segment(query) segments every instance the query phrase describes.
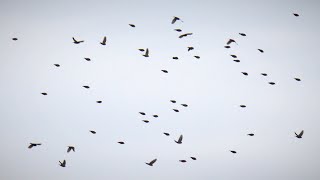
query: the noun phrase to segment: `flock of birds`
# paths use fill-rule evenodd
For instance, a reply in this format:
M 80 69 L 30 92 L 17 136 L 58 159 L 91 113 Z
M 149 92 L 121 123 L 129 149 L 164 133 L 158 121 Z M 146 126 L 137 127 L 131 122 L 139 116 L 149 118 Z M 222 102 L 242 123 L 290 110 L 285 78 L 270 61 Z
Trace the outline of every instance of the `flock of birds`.
M 237 44 L 236 40 L 232 39 L 229 39 L 224 47 L 228 49 L 231 48 L 231 43 Z M 140 51 L 145 53 L 141 55 L 148 58 L 149 56 L 149 49 L 147 48 L 145 49 L 137 49 Z M 156 163 L 157 159 L 157 157 L 149 162 L 145 162 L 146 165 L 152 166 Z M 42 144 L 40 143 L 30 143 L 28 147 L 30 149 L 31 149 Z M 179 140 L 173 140 L 178 144 L 182 144 L 183 140 L 183 135 L 180 135 L 178 139 Z M 174 17 L 171 22 L 171 24 L 175 24 L 177 21 L 184 22 L 178 17 Z M 72 37 L 74 45 L 75 44 L 85 43 L 84 42 L 84 40 L 77 40 L 73 37 Z M 302 130 L 299 134 L 295 132 L 295 137 L 301 139 L 304 133 L 304 130 Z M 71 152 L 71 151 L 75 152 L 75 147 L 73 146 L 67 146 L 67 153 Z M 179 36 L 179 38 L 183 38 L 191 35 L 194 33 L 184 33 Z M 104 35 L 102 42 L 99 43 L 102 45 L 106 45 L 107 41 L 107 37 L 105 36 Z M 62 167 L 66 167 L 66 160 L 61 161 L 63 162 L 59 161 L 59 165 Z M 234 59 L 235 62 L 239 62 L 241 61 L 237 59 L 237 55 L 232 54 L 231 57 L 236 59 Z M 187 47 L 187 50 L 190 51 L 194 50 L 194 47 Z M 232 150 L 228 150 L 232 153 L 236 154 L 237 152 L 238 151 Z M 95 134 L 97 132 L 93 130 L 89 130 L 90 133 Z M 166 136 L 170 136 L 171 135 L 167 132 L 162 133 Z M 243 75 L 248 76 L 248 72 L 241 72 Z M 122 141 L 120 141 L 116 143 L 118 143 L 123 145 L 126 142 Z M 183 159 L 182 160 L 178 160 L 183 163 L 187 162 L 187 160 Z M 188 104 L 179 104 L 184 107 L 188 107 Z M 145 117 L 146 113 L 144 112 L 138 112 Z M 248 36 L 244 33 L 239 33 L 239 35 L 244 36 Z M 87 89 L 91 88 L 90 87 L 86 85 L 82 87 Z M 133 28 L 137 27 L 133 24 L 129 24 L 132 28 Z M 183 31 L 180 29 L 174 29 L 175 31 L 179 32 Z M 301 81 L 301 79 L 296 77 L 294 79 L 297 81 Z M 45 96 L 49 94 L 45 92 L 40 93 Z M 177 103 L 176 100 L 170 100 L 171 103 Z M 240 105 L 241 108 L 246 108 L 246 105 L 241 104 L 243 105 Z M 144 122 L 149 124 L 149 120 L 141 120 Z M 190 158 L 193 160 L 197 160 L 197 158 L 192 156 Z M 256 49 L 260 52 L 263 53 L 265 52 L 261 49 Z M 265 73 L 261 73 L 262 76 L 266 76 L 269 74 Z M 249 132 L 248 136 L 253 136 L 256 134 L 250 133 Z M 60 64 L 55 64 L 53 65 L 60 68 Z M 270 85 L 275 85 L 275 82 L 269 82 Z M 294 16 L 299 17 L 299 14 L 293 13 Z M 15 41 L 19 39 L 15 37 L 11 39 Z M 86 61 L 91 61 L 91 59 L 89 58 L 85 58 Z M 169 72 L 166 70 L 161 70 L 162 72 L 167 73 Z M 180 111 L 177 109 L 172 109 L 173 111 L 178 112 Z M 160 117 L 157 115 L 151 115 L 155 118 Z M 200 59 L 200 56 L 193 56 L 197 59 Z M 174 60 L 178 60 L 178 57 L 173 57 Z M 96 101 L 96 103 L 102 103 L 102 101 Z

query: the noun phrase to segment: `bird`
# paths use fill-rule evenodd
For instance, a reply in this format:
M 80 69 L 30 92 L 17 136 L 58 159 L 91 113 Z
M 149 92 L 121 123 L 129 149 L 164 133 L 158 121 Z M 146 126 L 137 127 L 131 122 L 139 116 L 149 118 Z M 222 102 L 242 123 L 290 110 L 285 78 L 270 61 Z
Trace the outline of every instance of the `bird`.
M 178 60 L 178 57 L 172 57 L 172 59 Z
M 174 29 L 175 31 L 179 32 L 183 31 L 180 29 Z
M 166 70 L 160 70 L 163 71 L 161 72 L 168 73 L 168 71 Z
M 138 112 L 142 115 L 146 115 L 146 113 L 142 112 Z
M 86 85 L 82 87 L 85 87 L 83 88 L 89 89 L 90 87 Z
M 174 24 L 177 20 L 181 20 L 179 21 L 184 22 L 178 17 L 174 16 L 173 20 L 172 20 L 171 24 Z
M 230 57 L 237 58 L 237 56 L 235 55 L 229 55 L 232 56 Z
M 252 133 L 246 135 L 250 136 L 254 136 L 254 134 Z
M 234 60 L 232 61 L 239 62 L 240 62 L 240 60 Z
M 152 166 L 153 166 L 153 164 L 158 160 L 156 159 L 153 160 L 148 163 L 146 163 L 147 165 Z
M 170 100 L 170 102 L 175 103 L 176 103 L 176 100 Z
M 297 81 L 301 81 L 301 79 L 299 78 L 293 78 Z
M 273 82 L 269 82 L 270 85 L 275 85 L 275 83 Z
M 188 51 L 194 50 L 194 47 L 188 47 Z
M 178 144 L 182 144 L 183 135 L 179 135 L 181 136 L 179 138 L 177 142 L 176 140 L 174 141 Z
M 12 38 L 12 40 L 17 41 L 19 39 L 17 38 Z
M 193 160 L 197 160 L 196 157 L 189 157 Z
M 236 154 L 234 153 L 238 153 L 236 151 L 232 150 L 230 150 L 230 152 Z
M 183 163 L 188 162 L 185 160 L 178 160 Z
M 244 33 L 238 33 L 242 36 L 246 36 L 246 34 Z
M 167 136 L 170 136 L 170 134 L 165 132 L 163 134 Z
M 179 112 L 179 110 L 177 109 L 172 109 L 176 112 Z
M 141 48 L 137 50 L 140 50 L 138 51 L 144 52 L 145 50 Z
M 302 138 L 303 133 L 304 135 L 304 130 L 303 130 L 299 133 L 301 134 L 298 134 L 295 132 L 296 137 L 298 138 Z
M 299 17 L 299 14 L 295 13 L 293 13 L 294 16 Z
M 73 146 L 68 146 L 67 153 L 68 153 L 72 150 L 74 153 L 75 151 L 75 147 Z
M 223 46 L 228 49 L 231 47 L 229 46 Z
M 149 57 L 149 51 L 147 47 L 145 54 L 142 56 L 146 57 Z
M 91 61 L 91 59 L 89 58 L 83 58 L 86 59 L 84 60 Z
M 92 130 L 89 131 L 93 134 L 96 134 L 96 131 Z
M 66 165 L 66 160 L 62 160 L 64 161 L 62 162 L 59 161 L 61 167 L 65 167 Z
M 192 35 L 194 33 L 186 33 L 179 36 L 179 38 L 181 38 L 185 37 L 189 35 Z
M 134 27 L 136 26 L 133 24 L 129 24 L 129 26 Z
M 42 144 L 40 143 L 29 143 L 31 144 L 27 147 L 30 149 L 36 146 L 40 146 Z
M 126 144 L 122 141 L 117 142 L 120 144 Z
M 240 72 L 244 75 L 247 76 L 249 74 L 246 72 Z
M 195 58 L 200 59 L 200 56 L 194 56 Z
M 260 51 L 262 53 L 264 53 L 264 50 L 260 49 L 257 50 Z
M 102 42 L 99 43 L 102 45 L 106 45 L 106 44 L 107 39 L 105 35 L 102 41 Z
M 267 73 L 261 73 L 262 76 L 267 76 Z
M 158 118 L 160 116 L 156 115 L 153 115 L 153 117 Z
M 58 64 L 53 64 L 57 67 L 60 67 L 60 65 Z
M 245 105 L 240 105 L 240 107 L 245 108 L 247 106 Z
M 101 103 L 103 102 L 101 101 L 95 101 L 100 104 Z
M 188 105 L 186 104 L 180 104 L 183 105 L 181 106 L 188 107 Z
M 40 93 L 43 95 L 47 95 L 47 93 L 43 92 L 44 93 Z
M 149 123 L 149 121 L 147 120 L 141 120 L 144 121 L 142 122 Z
M 81 41 L 77 41 L 73 36 L 72 38 L 74 42 L 72 43 L 77 44 L 84 42 L 83 40 Z
M 235 43 L 237 44 L 235 40 L 231 39 L 229 39 L 226 44 L 228 45 L 234 42 Z

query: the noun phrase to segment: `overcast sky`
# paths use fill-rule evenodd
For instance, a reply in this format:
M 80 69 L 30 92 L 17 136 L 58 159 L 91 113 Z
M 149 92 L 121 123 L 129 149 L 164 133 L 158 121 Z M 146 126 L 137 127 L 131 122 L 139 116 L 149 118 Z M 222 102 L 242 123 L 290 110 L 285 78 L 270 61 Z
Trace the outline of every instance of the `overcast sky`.
M 320 176 L 319 106 L 320 96 L 320 65 L 319 56 L 320 24 L 319 1 L 285 0 L 240 0 L 219 1 L 163 0 L 159 1 L 127 0 L 82 1 L 0 0 L 0 47 L 1 51 L 0 84 L 0 139 L 1 145 L 0 180 L 84 180 L 91 179 L 136 180 L 146 179 L 161 180 L 165 179 L 204 180 L 218 179 L 223 180 L 270 180 L 318 180 Z M 223 48 L 230 37 L 238 42 L 229 49 Z M 149 48 L 150 58 L 143 57 L 138 48 Z M 294 132 L 306 131 L 302 139 L 295 138 Z M 27 148 L 30 142 L 38 142 L 43 144 L 31 149 Z M 76 147 L 76 152 L 66 153 L 68 144 Z M 171 24 L 172 16 L 177 16 L 184 20 Z M 174 142 L 183 133 L 183 143 L 179 145 Z M 68 163 L 65 168 L 59 167 L 59 162 L 65 159 Z M 145 164 L 155 158 L 159 160 L 151 167 Z M 107 35 L 107 46 L 102 46 L 99 42 Z M 230 54 L 236 54 L 241 63 L 234 62 Z M 180 39 L 178 35 L 189 32 L 194 34 Z M 73 44 L 72 37 L 85 42 L 80 44 Z M 193 51 L 187 52 L 188 45 L 195 47 Z M 183 29 L 181 33 L 173 30 L 177 28 Z M 94 130 L 98 133 L 93 135 L 88 130 Z M 240 108 L 239 104 L 245 104 L 247 108 Z M 237 33 L 247 33 L 245 38 Z M 295 17 L 292 13 L 298 13 L 301 17 Z M 295 77 L 301 78 L 301 82 L 295 81 Z M 91 89 L 84 89 L 83 85 L 88 85 Z M 145 112 L 146 116 L 139 115 L 140 111 Z M 169 132 L 170 136 L 165 136 L 162 132 Z M 232 154 L 229 150 L 235 150 L 238 154 Z M 196 161 L 191 160 L 190 156 L 197 157 Z M 127 24 L 136 24 L 134 29 Z M 171 109 L 180 109 L 178 114 Z M 246 135 L 254 132 L 253 138 Z M 264 53 L 259 53 L 258 48 L 263 49 Z M 244 76 L 241 72 L 247 72 L 249 76 Z M 175 55 L 180 60 L 172 60 Z M 265 78 L 260 73 L 268 73 Z M 150 120 L 147 125 L 142 120 Z M 117 141 L 125 141 L 123 146 Z M 182 107 L 183 102 L 190 106 Z M 162 69 L 169 70 L 166 75 Z M 57 68 L 52 64 L 61 64 Z M 12 41 L 15 36 L 19 41 Z M 44 97 L 41 92 L 48 92 Z M 176 100 L 176 105 L 169 101 Z M 153 118 L 154 113 L 160 117 Z M 182 158 L 188 162 L 181 163 Z M 202 57 L 196 60 L 195 55 Z M 86 62 L 85 57 L 92 59 Z M 272 86 L 271 81 L 277 83 Z

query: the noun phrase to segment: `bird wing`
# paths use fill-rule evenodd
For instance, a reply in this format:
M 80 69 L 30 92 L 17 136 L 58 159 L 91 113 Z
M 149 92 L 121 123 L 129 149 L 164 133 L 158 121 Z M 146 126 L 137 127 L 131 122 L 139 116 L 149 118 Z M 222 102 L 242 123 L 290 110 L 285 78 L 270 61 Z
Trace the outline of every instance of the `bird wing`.
M 302 130 L 299 135 L 301 138 L 304 132 L 304 130 Z
M 77 42 L 77 39 L 76 41 L 74 37 L 72 37 L 73 41 L 76 42 Z
M 148 56 L 149 56 L 149 51 L 147 47 L 145 55 Z
M 233 42 L 230 38 L 227 43 L 227 45 L 228 45 Z
M 62 164 L 63 165 L 65 166 L 66 164 L 66 160 L 64 160 Z
M 183 136 L 184 135 L 180 135 L 178 142 L 182 142 Z
M 68 154 L 71 150 L 71 147 L 68 147 L 67 152 Z
M 171 23 L 171 24 L 175 24 L 173 23 L 177 22 L 175 21 L 179 19 L 176 17 L 174 17 Z
M 156 159 L 152 160 L 149 164 L 151 165 L 154 164 L 157 160 L 158 159 Z
M 33 147 L 34 146 L 31 142 L 30 145 L 28 147 L 29 149 Z
M 178 37 L 181 38 L 188 35 L 184 34 L 183 34 Z
M 107 39 L 106 40 L 106 36 L 104 36 L 103 41 L 104 45 L 105 44 Z

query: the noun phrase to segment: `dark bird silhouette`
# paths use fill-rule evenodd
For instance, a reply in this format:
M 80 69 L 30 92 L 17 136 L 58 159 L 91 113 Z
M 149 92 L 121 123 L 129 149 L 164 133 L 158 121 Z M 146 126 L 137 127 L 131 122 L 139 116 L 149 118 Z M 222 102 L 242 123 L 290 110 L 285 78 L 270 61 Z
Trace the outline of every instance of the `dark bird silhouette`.
M 53 64 L 57 67 L 60 67 L 60 65 L 58 64 Z
M 232 61 L 239 62 L 240 62 L 240 60 L 234 60 Z
M 186 104 L 180 104 L 183 105 L 181 106 L 188 107 L 188 105 Z
M 44 93 L 40 93 L 43 95 L 47 95 L 47 93 L 43 92 Z
M 144 52 L 145 50 L 141 48 L 137 50 L 140 50 L 138 51 Z
M 149 121 L 147 120 L 141 120 L 144 121 L 142 122 L 149 123 Z
M 122 141 L 117 142 L 120 144 L 126 144 Z
M 146 113 L 142 112 L 138 112 L 142 115 L 146 115 Z
M 299 14 L 295 13 L 293 13 L 294 16 L 299 17 Z
M 149 51 L 147 47 L 145 54 L 142 56 L 146 57 L 149 57 Z
M 299 78 L 293 78 L 297 81 L 301 81 L 301 79 Z
M 193 160 L 197 160 L 196 157 L 189 157 Z
M 235 43 L 237 44 L 235 40 L 231 39 L 229 39 L 226 44 L 229 45 L 234 42 Z
M 99 43 L 102 45 L 106 45 L 106 44 L 107 39 L 105 35 L 102 41 L 102 42 Z
M 170 134 L 165 132 L 166 133 L 162 133 L 165 134 L 163 135 L 170 136 Z
M 95 101 L 98 103 L 102 103 L 102 101 Z
M 73 146 L 68 146 L 67 153 L 68 153 L 72 150 L 74 153 L 75 151 L 75 147 Z
M 238 153 L 236 151 L 232 150 L 230 150 L 230 152 L 236 154 L 234 153 Z
M 59 161 L 61 167 L 66 167 L 66 160 L 62 160 L 64 161 L 62 162 Z
M 42 144 L 40 143 L 29 143 L 31 144 L 27 147 L 30 149 L 36 146 L 40 146 Z
M 223 46 L 228 49 L 231 47 L 229 46 Z
M 84 88 L 89 89 L 91 87 L 87 86 L 83 86 Z
M 246 72 L 240 72 L 244 75 L 247 76 L 249 74 Z
M 177 109 L 172 109 L 176 112 L 179 112 L 179 110 Z
M 19 39 L 17 38 L 12 38 L 12 40 L 17 41 Z
M 176 103 L 176 100 L 170 100 L 170 102 L 175 103 Z
M 89 131 L 93 134 L 96 134 L 96 131 L 92 130 Z
M 133 27 L 137 27 L 133 24 L 129 24 L 129 26 Z
M 160 116 L 156 115 L 153 115 L 153 117 L 158 118 Z
M 179 139 L 178 140 L 177 142 L 176 140 L 174 141 L 178 144 L 182 144 L 183 136 L 184 135 L 180 135 Z
M 168 73 L 168 71 L 166 70 L 160 70 L 163 71 L 161 72 Z
M 246 36 L 246 34 L 244 33 L 238 33 L 242 36 Z
M 83 58 L 86 59 L 84 60 L 91 61 L 91 59 L 89 58 Z
M 180 29 L 174 29 L 175 31 L 179 32 L 183 31 Z
M 245 105 L 240 105 L 240 107 L 245 108 L 247 106 Z
M 184 22 L 178 17 L 174 16 L 173 20 L 172 20 L 171 24 L 174 24 L 176 21 L 181 20 L 179 21 Z
M 229 55 L 232 56 L 230 57 L 237 58 L 237 56 L 235 55 Z
M 197 59 L 200 59 L 200 56 L 193 56 Z
M 260 49 L 258 49 L 259 52 L 264 53 L 264 50 Z
M 153 160 L 148 163 L 146 163 L 147 165 L 152 166 L 153 166 L 153 164 L 158 160 L 156 159 Z
M 185 160 L 178 160 L 183 163 L 188 162 Z
M 303 130 L 299 133 L 301 134 L 298 134 L 295 132 L 296 137 L 298 138 L 302 138 L 303 133 L 304 135 L 304 130 Z
M 194 47 L 188 47 L 188 51 L 194 50 Z
M 267 73 L 261 73 L 261 75 L 266 76 L 267 76 Z
M 178 57 L 173 57 L 172 59 L 178 60 Z
M 270 85 L 275 85 L 275 83 L 273 82 L 269 82 Z
M 72 43 L 77 44 L 84 42 L 83 40 L 81 41 L 77 41 L 73 36 L 72 38 L 74 42 Z
M 254 136 L 254 134 L 252 133 L 246 135 L 250 136 Z
M 185 37 L 189 35 L 192 35 L 194 33 L 186 33 L 179 36 L 179 38 L 181 38 Z

